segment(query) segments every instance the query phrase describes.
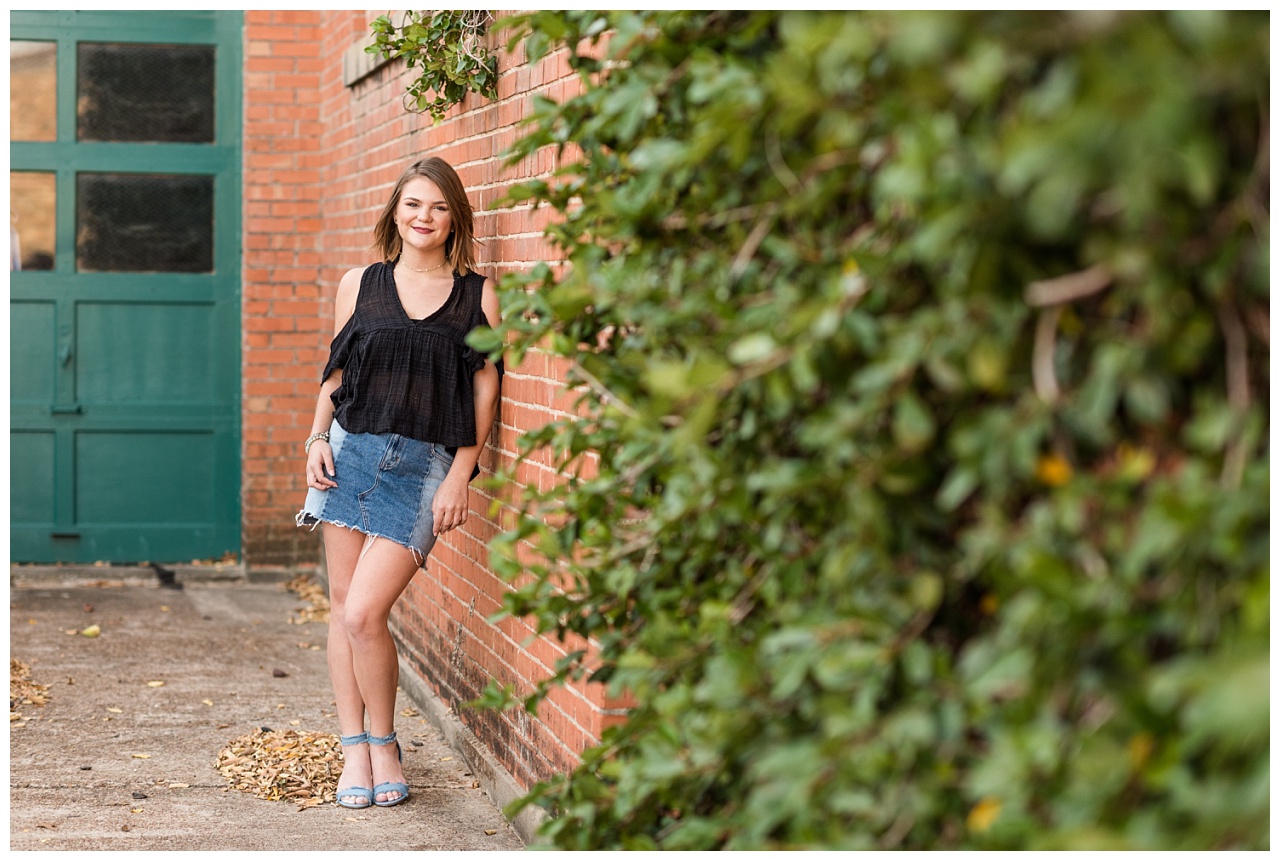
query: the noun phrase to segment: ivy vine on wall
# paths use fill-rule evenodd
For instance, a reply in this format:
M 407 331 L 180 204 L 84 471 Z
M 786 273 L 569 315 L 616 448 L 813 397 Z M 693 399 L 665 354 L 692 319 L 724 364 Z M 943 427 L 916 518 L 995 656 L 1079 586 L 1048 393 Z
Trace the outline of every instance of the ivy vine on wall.
M 370 25 L 376 42 L 364 50 L 388 59 L 405 58 L 408 68 L 421 67 L 422 73 L 414 77 L 404 97 L 405 110 L 429 113 L 438 123 L 452 106 L 462 103 L 468 93 L 476 93 L 490 99 L 496 98 L 497 59 L 490 54 L 484 42 L 485 31 L 494 18 L 486 10 L 447 10 L 422 12 L 406 11 L 399 25 L 393 23 L 388 16 L 381 16 Z

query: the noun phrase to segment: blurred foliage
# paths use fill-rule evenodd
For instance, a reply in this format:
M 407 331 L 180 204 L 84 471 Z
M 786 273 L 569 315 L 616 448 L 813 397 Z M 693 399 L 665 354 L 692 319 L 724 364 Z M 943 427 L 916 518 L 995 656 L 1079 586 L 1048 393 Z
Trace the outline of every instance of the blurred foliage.
M 508 204 L 551 206 L 563 262 L 504 279 L 505 325 L 473 343 L 491 351 L 504 339 L 512 367 L 533 350 L 569 359 L 579 413 L 526 436 L 521 451 L 562 468 L 557 486 L 520 489 L 520 524 L 494 542 L 494 565 L 513 585 L 504 608 L 553 633 L 590 639 L 521 704 L 535 710 L 551 684 L 587 677 L 635 704 L 569 774 L 536 787 L 527 799 L 553 812 L 541 835 L 559 848 L 1258 849 L 1269 847 L 1269 18 L 1267 13 L 581 12 L 536 12 L 505 23 L 533 59 L 564 51 L 583 88 L 561 104 L 537 98 L 512 163 L 551 146 L 563 155 L 555 176 L 511 188 Z
M 493 100 L 497 94 L 497 58 L 490 54 L 484 42 L 484 34 L 493 17 L 485 10 L 405 11 L 398 26 L 385 14 L 370 24 L 375 43 L 364 48 L 366 53 L 377 54 L 385 59 L 405 58 L 408 68 L 421 67 L 421 72 L 412 80 L 403 99 L 407 110 L 430 113 L 434 121 L 439 122 L 452 106 L 460 104 L 471 91 Z

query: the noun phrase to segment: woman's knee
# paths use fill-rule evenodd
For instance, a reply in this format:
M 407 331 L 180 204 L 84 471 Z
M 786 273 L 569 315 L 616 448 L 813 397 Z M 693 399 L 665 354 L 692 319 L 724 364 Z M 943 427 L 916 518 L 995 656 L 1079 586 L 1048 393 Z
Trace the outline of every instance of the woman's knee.
M 387 634 L 388 630 L 387 626 L 388 614 L 383 608 L 374 606 L 364 602 L 347 600 L 341 608 L 340 624 L 350 638 L 359 641 L 366 641 L 379 638 Z

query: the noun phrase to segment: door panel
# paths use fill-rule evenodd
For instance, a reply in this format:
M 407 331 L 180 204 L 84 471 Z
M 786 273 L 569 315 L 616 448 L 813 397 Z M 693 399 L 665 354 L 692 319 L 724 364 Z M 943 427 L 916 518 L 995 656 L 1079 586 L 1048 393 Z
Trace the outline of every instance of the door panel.
M 215 372 L 215 345 L 210 335 L 214 328 L 212 305 L 197 305 L 83 302 L 78 304 L 76 330 L 78 335 L 76 392 L 79 403 L 100 402 L 116 405 L 126 402 L 200 402 L 213 389 Z
M 10 447 L 11 481 L 11 524 L 51 524 L 54 518 L 54 480 L 53 476 L 54 436 L 53 432 L 12 432 Z
M 144 529 L 148 524 L 187 525 L 197 528 L 209 521 L 214 514 L 211 497 L 202 489 L 213 485 L 214 443 L 213 434 L 197 432 L 146 433 L 124 431 L 120 432 L 81 432 L 76 436 L 76 480 L 77 522 L 84 526 L 132 524 Z M 141 488 L 143 492 L 122 494 L 121 488 Z
M 11 334 L 11 355 L 25 357 L 23 362 L 11 364 L 11 400 L 47 404 L 53 401 L 55 394 L 56 309 L 53 302 L 11 302 L 10 318 Z
M 19 250 L 11 264 L 11 560 L 23 562 L 174 562 L 239 553 L 240 76 L 242 21 L 239 12 L 65 12 L 11 12 L 11 219 Z

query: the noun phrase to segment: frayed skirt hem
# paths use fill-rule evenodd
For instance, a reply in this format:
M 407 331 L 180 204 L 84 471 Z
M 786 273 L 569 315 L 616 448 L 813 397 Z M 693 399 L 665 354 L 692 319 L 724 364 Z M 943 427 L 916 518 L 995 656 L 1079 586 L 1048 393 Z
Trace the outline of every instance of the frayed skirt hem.
M 383 538 L 409 550 L 418 566 L 424 567 L 427 555 L 413 545 L 390 536 L 369 532 L 357 525 L 350 524 L 337 520 L 319 517 L 304 509 L 295 516 L 296 527 L 310 527 L 309 531 L 313 531 L 322 523 L 326 523 L 366 535 L 370 538 Z

